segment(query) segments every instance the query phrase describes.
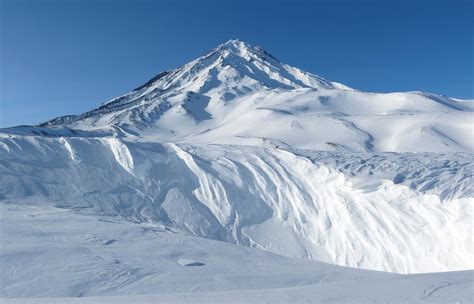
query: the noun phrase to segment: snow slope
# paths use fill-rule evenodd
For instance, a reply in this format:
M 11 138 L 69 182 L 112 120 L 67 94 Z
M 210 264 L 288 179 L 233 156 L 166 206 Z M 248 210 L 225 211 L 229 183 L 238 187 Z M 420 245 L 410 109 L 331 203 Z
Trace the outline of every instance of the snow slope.
M 307 149 L 328 150 L 414 152 L 449 152 L 474 151 L 472 102 L 459 100 L 427 93 L 416 92 L 381 94 L 360 92 L 282 63 L 263 49 L 249 45 L 237 40 L 232 40 L 221 45 L 207 54 L 179 68 L 161 73 L 142 86 L 129 93 L 114 99 L 87 113 L 56 118 L 41 125 L 50 127 L 66 125 L 74 129 L 117 129 L 124 136 L 149 141 L 204 144 L 217 143 L 255 145 L 268 145 Z
M 2 229 L 1 287 L 2 303 L 222 303 L 386 303 L 472 303 L 473 271 L 429 274 L 401 275 L 352 269 L 321 263 L 288 258 L 255 249 L 185 235 L 178 231 L 155 225 L 130 223 L 113 217 L 82 215 L 70 210 L 51 207 L 17 204 L 11 205 L 1 204 L 0 209 Z
M 143 85 L 84 114 L 60 117 L 36 126 L 19 126 L 0 130 L 1 292 L 2 302 L 24 303 L 38 296 L 37 303 L 66 302 L 192 302 L 196 301 L 276 302 L 301 301 L 314 302 L 472 302 L 473 271 L 451 272 L 473 269 L 474 135 L 473 102 L 419 92 L 379 94 L 361 92 L 284 64 L 263 49 L 233 39 L 178 69 L 161 73 Z M 83 300 L 58 298 L 102 296 Z M 387 271 L 383 273 L 348 267 Z M 433 274 L 412 274 L 426 272 L 446 272 Z
M 370 160 L 357 160 L 358 154 L 346 155 L 350 160 L 345 160 L 333 152 L 289 151 L 276 148 L 226 145 L 197 146 L 138 142 L 127 142 L 111 137 L 94 138 L 29 136 L 25 137 L 6 137 L 1 140 L 0 155 L 1 184 L 0 197 L 5 202 L 32 200 L 38 204 L 45 199 L 58 207 L 79 210 L 89 214 L 120 216 L 137 223 L 158 223 L 179 229 L 194 235 L 263 249 L 288 256 L 328 262 L 346 266 L 405 273 L 473 269 L 472 215 L 473 155 L 469 154 L 413 154 L 409 155 L 385 154 L 365 156 Z M 360 168 L 377 172 L 371 175 Z M 338 167 L 347 171 L 341 173 Z

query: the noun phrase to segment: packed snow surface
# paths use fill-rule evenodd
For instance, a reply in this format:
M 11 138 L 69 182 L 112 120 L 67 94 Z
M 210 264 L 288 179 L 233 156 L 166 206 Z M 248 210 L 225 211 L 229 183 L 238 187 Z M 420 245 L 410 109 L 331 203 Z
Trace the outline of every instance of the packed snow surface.
M 473 271 L 402 275 L 354 269 L 321 263 L 289 258 L 242 246 L 190 236 L 163 226 L 131 223 L 114 217 L 81 214 L 71 210 L 25 204 L 2 204 L 0 208 L 2 231 L 1 285 L 2 303 L 207 303 L 405 303 L 472 303 Z
M 1 296 L 6 302 L 18 303 L 34 301 L 41 303 L 64 302 L 78 303 L 231 301 L 240 302 L 472 302 L 473 270 L 474 130 L 473 102 L 420 92 L 379 94 L 361 92 L 284 64 L 264 50 L 233 39 L 201 57 L 177 69 L 161 73 L 143 85 L 88 112 L 56 118 L 37 126 L 20 126 L 0 130 Z

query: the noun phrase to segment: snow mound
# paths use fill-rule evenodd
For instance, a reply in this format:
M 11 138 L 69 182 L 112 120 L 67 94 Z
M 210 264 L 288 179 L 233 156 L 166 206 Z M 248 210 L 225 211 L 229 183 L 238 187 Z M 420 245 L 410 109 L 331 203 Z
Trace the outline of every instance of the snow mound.
M 190 259 L 179 259 L 178 262 L 180 265 L 185 266 L 204 266 L 205 264 L 201 262 Z

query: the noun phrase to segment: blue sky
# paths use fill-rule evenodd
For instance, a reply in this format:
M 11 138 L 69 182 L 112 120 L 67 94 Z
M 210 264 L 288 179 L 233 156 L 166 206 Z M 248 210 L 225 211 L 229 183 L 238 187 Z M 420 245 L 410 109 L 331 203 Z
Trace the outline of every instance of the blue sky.
M 57 116 L 84 112 L 115 96 L 128 92 L 161 71 L 179 66 L 203 54 L 224 41 L 235 38 L 263 47 L 284 62 L 360 90 L 378 92 L 420 90 L 462 98 L 474 98 L 473 85 L 474 1 L 439 0 L 361 1 L 338 0 L 332 1 L 190 1 L 118 1 L 62 0 L 50 1 L 0 0 L 0 127 L 22 124 L 34 124 Z

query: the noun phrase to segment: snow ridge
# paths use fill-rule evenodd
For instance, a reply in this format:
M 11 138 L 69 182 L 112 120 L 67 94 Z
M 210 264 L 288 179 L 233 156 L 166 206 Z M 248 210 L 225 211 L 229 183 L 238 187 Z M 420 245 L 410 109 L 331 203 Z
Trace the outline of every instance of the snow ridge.
M 124 142 L 119 139 L 69 138 L 67 146 L 61 138 L 30 137 L 2 139 L 7 149 L 0 150 L 0 183 L 5 186 L 0 191 L 3 202 L 26 201 L 30 198 L 39 201 L 48 201 L 59 207 L 84 211 L 89 214 L 115 215 L 134 222 L 166 225 L 196 236 L 254 247 L 288 256 L 328 262 L 346 266 L 405 273 L 471 269 L 472 265 L 472 175 L 468 167 L 463 171 L 464 162 L 473 163 L 472 155 L 448 156 L 453 162 L 449 164 L 435 155 L 422 165 L 427 172 L 419 177 L 411 176 L 409 185 L 404 185 L 398 176 L 392 176 L 394 180 L 387 179 L 390 173 L 398 170 L 395 164 L 418 163 L 426 159 L 427 155 L 405 155 L 403 160 L 397 160 L 397 155 L 373 155 L 385 158 L 378 170 L 382 175 L 367 179 L 351 161 L 339 160 L 339 165 L 330 164 L 337 155 L 301 151 L 297 153 L 275 148 L 249 147 L 226 145 L 198 146 L 136 142 Z M 438 175 L 458 182 L 464 187 L 453 187 L 445 182 L 432 187 L 437 191 L 423 192 L 428 177 Z M 345 175 L 338 171 L 337 167 L 345 168 Z M 70 157 L 74 150 L 74 162 Z

